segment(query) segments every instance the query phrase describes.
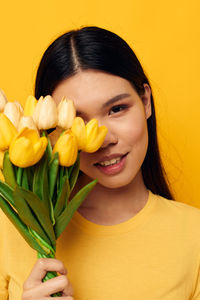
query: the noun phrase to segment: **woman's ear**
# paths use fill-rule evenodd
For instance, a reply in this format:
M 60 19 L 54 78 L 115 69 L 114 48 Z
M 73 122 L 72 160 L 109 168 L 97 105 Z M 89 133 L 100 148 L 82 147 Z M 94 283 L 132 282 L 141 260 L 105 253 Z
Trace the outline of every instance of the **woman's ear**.
M 151 115 L 152 114 L 151 107 L 151 89 L 149 85 L 145 83 L 143 86 L 144 86 L 144 90 L 145 90 L 144 94 L 140 96 L 142 100 L 144 107 L 146 118 L 147 120 Z

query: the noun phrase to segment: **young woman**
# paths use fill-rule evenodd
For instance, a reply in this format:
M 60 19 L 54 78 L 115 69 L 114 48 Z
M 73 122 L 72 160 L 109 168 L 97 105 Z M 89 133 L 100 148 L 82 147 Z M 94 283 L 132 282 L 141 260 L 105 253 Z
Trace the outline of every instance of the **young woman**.
M 36 98 L 50 93 L 58 104 L 64 95 L 74 101 L 77 112 L 87 123 L 91 118 L 97 118 L 100 125 L 107 125 L 108 133 L 103 144 L 99 150 L 92 154 L 81 152 L 80 163 L 81 172 L 75 192 L 96 177 L 98 182 L 73 217 L 70 223 L 58 241 L 57 254 L 58 259 L 41 259 L 36 262 L 34 250 L 30 249 L 12 226 L 4 219 L 5 236 L 2 257 L 6 257 L 6 261 L 2 261 L 0 268 L 1 283 L 0 298 L 4 300 L 9 293 L 9 300 L 20 300 L 21 294 L 23 300 L 41 300 L 50 299 L 51 294 L 59 291 L 63 292 L 62 299 L 89 300 L 109 300 L 114 299 L 135 300 L 200 300 L 200 280 L 199 273 L 200 251 L 200 210 L 185 204 L 171 200 L 172 198 L 161 162 L 157 140 L 155 112 L 151 87 L 137 58 L 125 41 L 112 32 L 96 27 L 85 27 L 79 30 L 70 31 L 57 39 L 51 44 L 44 54 L 37 73 L 35 92 Z M 42 279 L 48 270 L 60 272 L 61 276 L 43 283 Z M 15 237 L 18 248 L 11 252 L 11 240 Z M 52 141 L 57 131 L 52 133 Z

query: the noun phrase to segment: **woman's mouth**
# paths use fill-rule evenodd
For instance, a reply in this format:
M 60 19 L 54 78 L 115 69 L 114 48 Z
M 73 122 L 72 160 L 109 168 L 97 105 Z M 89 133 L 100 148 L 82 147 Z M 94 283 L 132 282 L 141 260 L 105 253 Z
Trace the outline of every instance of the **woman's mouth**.
M 128 153 L 125 153 L 127 154 L 120 156 L 122 157 L 117 157 L 112 159 L 108 161 L 106 161 L 99 163 L 94 164 L 100 171 L 106 174 L 111 175 L 119 173 L 124 168 L 126 160 Z

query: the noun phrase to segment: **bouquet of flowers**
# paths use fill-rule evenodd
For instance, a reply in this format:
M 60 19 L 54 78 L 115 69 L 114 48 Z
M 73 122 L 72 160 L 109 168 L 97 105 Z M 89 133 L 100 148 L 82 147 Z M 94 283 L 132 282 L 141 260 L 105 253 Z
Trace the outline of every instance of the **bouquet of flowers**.
M 75 212 L 88 194 L 96 184 L 97 180 L 94 180 L 85 186 L 70 200 L 70 196 L 78 178 L 80 159 L 80 151 L 84 151 L 90 153 L 97 151 L 102 144 L 107 133 L 107 129 L 104 125 L 99 127 L 96 119 L 92 119 L 86 125 L 81 117 L 76 117 L 76 113 L 73 101 L 69 100 L 64 97 L 57 107 L 54 99 L 50 96 L 41 97 L 38 101 L 33 96 L 29 96 L 23 108 L 19 102 L 9 102 L 1 89 L 0 91 L 0 207 L 31 247 L 36 250 L 38 254 L 38 258 L 43 257 L 55 258 L 56 249 L 56 241 L 66 227 Z M 43 280 L 47 280 L 58 275 L 54 272 L 48 272 Z M 52 135 L 54 128 L 60 128 L 60 135 L 55 139 L 56 135 Z M 51 296 L 56 296 L 61 295 L 58 293 Z

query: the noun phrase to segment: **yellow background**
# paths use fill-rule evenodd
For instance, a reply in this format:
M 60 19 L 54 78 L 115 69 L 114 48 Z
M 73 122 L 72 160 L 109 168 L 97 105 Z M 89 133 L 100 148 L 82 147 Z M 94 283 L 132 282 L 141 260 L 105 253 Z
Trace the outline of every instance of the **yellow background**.
M 159 139 L 165 164 L 176 200 L 200 207 L 200 178 L 199 174 L 200 166 L 200 99 L 199 94 L 200 46 L 200 0 L 170 0 L 166 1 L 154 0 L 124 0 L 119 3 L 115 0 L 86 1 L 48 0 L 11 1 L 1 1 L 0 34 L 1 41 L 0 46 L 0 86 L 5 92 L 9 100 L 18 100 L 23 103 L 28 95 L 33 93 L 33 85 L 38 64 L 44 50 L 57 36 L 71 29 L 86 25 L 103 27 L 115 32 L 125 39 L 135 51 L 143 66 L 151 82 L 156 106 Z

